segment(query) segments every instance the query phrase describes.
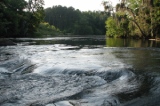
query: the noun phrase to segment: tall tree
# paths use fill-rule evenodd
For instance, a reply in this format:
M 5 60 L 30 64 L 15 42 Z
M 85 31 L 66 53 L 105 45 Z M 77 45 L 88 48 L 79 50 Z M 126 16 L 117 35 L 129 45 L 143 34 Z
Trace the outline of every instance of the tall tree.
M 0 17 L 0 31 L 1 29 L 0 35 L 3 36 L 7 36 L 7 37 L 11 36 L 15 36 L 19 35 L 19 34 L 21 31 L 21 25 L 22 21 L 24 18 L 24 10 L 27 3 L 23 0 L 4 0 L 0 1 L 0 12 L 1 10 Z
M 44 4 L 44 0 L 28 0 L 28 2 L 27 9 L 26 7 L 28 17 L 26 18 L 28 18 L 27 21 L 26 26 L 28 27 L 28 31 L 29 33 L 27 34 L 31 35 L 34 34 L 34 33 L 38 27 L 41 21 L 43 21 L 44 17 L 44 10 L 43 6 Z
M 125 33 L 136 35 L 140 36 L 138 37 L 147 38 L 154 38 L 160 33 L 159 29 L 160 23 L 159 17 L 160 9 L 160 0 L 120 0 L 120 3 L 116 5 L 116 12 L 114 16 L 113 14 L 114 19 L 119 23 L 120 27 L 124 28 L 124 30 L 128 30 L 123 27 L 126 26 L 126 28 L 128 28 L 129 31 Z M 124 15 L 119 15 L 119 14 L 123 14 Z M 124 23 L 125 21 L 125 24 Z M 122 24 L 123 22 L 123 25 Z
M 107 19 L 108 15 L 104 14 L 103 15 L 101 11 L 90 11 L 82 12 L 78 10 L 76 10 L 72 7 L 68 7 L 56 6 L 51 7 L 53 8 L 49 8 L 45 9 L 45 21 L 55 26 L 61 30 L 65 33 L 70 33 L 78 35 L 80 34 L 81 35 L 104 35 L 105 33 L 105 20 Z
M 135 26 L 139 29 L 140 32 L 142 37 L 144 38 L 148 38 L 153 37 L 155 38 L 156 34 L 153 32 L 157 32 L 152 30 L 154 30 L 154 29 L 157 25 L 154 24 L 159 23 L 158 20 L 156 22 L 154 21 L 156 17 L 153 15 L 158 14 L 153 11 L 157 10 L 159 10 L 155 8 L 160 8 L 155 5 L 157 1 L 151 0 L 137 0 L 139 1 L 135 0 L 121 0 L 121 2 L 119 10 L 121 10 L 125 11 L 128 16 L 128 19 L 133 22 Z M 160 2 L 159 0 L 158 2 Z
M 43 10 L 43 0 L 30 0 L 27 2 L 24 0 L 1 0 L 0 3 L 0 12 L 1 10 L 0 17 L 0 36 L 7 37 L 21 37 L 29 35 L 32 35 L 36 30 L 36 29 L 41 21 L 43 20 L 44 13 Z

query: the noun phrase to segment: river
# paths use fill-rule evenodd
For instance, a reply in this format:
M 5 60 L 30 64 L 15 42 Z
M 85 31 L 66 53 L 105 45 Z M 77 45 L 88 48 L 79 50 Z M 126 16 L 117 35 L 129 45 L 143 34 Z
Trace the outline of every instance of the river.
M 160 106 L 160 42 L 140 40 L 130 40 L 105 38 L 104 36 L 90 36 L 80 37 L 64 37 L 42 38 L 25 38 L 9 39 L 17 43 L 17 45 L 11 46 L 0 46 L 0 106 Z

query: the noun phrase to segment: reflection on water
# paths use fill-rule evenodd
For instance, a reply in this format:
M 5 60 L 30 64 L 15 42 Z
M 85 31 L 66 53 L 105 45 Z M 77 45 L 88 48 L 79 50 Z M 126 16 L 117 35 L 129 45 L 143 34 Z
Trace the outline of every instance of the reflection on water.
M 21 44 L 37 45 L 48 45 L 59 44 L 63 44 L 75 46 L 81 46 L 83 47 L 87 45 L 89 46 L 96 45 L 94 46 L 99 45 L 103 45 L 104 47 L 105 43 L 105 36 L 88 36 L 84 37 L 63 37 L 47 38 L 24 38 L 26 39 L 22 38 L 12 39 L 13 41 L 18 42 Z
M 83 47 L 87 45 L 90 46 L 94 46 L 98 45 L 109 47 L 160 47 L 160 41 L 147 40 L 135 39 L 128 39 L 112 38 L 104 38 L 106 37 L 102 35 L 100 36 L 91 36 L 77 37 L 79 36 L 75 37 L 62 37 L 46 38 L 22 38 L 12 39 L 13 41 L 19 43 L 17 44 L 28 45 L 46 45 L 61 44 L 65 44 L 75 46 L 81 46 Z
M 123 50 L 119 50 L 115 52 L 113 52 L 113 55 L 120 59 L 123 63 L 130 65 L 132 65 L 133 68 L 138 70 L 145 71 L 151 71 L 149 72 L 153 71 L 151 72 L 156 71 L 160 71 L 159 68 L 160 70 L 160 53 L 159 55 L 160 50 L 159 52 L 160 49 L 156 48 L 132 48 L 128 49 L 130 48 L 127 49 L 123 48 Z
M 160 104 L 159 100 L 160 94 L 160 50 L 158 42 L 150 41 L 133 40 L 115 39 L 104 39 L 104 36 L 89 36 L 85 37 L 66 37 L 44 38 L 11 39 L 19 44 L 16 46 L 4 46 L 0 47 L 0 106 L 26 106 L 30 105 L 35 106 L 105 106 L 146 106 L 159 106 Z
M 113 38 L 107 38 L 106 41 L 106 46 L 109 47 L 160 47 L 160 41 L 159 41 L 155 42 L 157 41 L 148 40 L 134 39 L 127 39 Z

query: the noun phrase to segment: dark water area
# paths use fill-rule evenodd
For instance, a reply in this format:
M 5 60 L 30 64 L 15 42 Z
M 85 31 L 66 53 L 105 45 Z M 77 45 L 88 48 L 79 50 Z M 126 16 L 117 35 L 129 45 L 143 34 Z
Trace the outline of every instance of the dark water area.
M 107 38 L 106 41 L 106 46 L 109 47 L 136 47 L 134 48 L 141 47 L 158 47 L 159 49 L 160 45 L 160 41 L 149 40 L 137 39 L 126 39 L 114 38 L 116 39 L 112 38 Z
M 105 36 L 88 36 L 80 37 L 65 37 L 43 38 L 25 38 L 9 39 L 18 44 L 13 46 L 0 46 L 0 106 L 160 106 L 160 42 L 144 40 L 118 39 L 105 38 Z

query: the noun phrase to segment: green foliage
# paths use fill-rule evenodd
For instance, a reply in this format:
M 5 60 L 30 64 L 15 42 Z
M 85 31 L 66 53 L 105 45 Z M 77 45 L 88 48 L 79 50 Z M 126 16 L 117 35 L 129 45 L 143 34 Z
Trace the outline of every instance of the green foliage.
M 108 18 L 106 22 L 106 26 L 107 32 L 106 30 L 106 35 L 110 37 L 125 37 L 125 39 L 128 35 L 129 31 L 128 26 L 129 22 L 127 18 L 126 19 L 126 15 L 122 14 L 118 14 L 117 13 L 116 18 L 112 17 Z
M 18 35 L 20 31 L 19 29 L 21 26 L 21 21 L 23 20 L 23 16 L 24 14 L 23 10 L 25 7 L 27 3 L 25 1 L 21 0 L 4 0 L 6 1 L 1 1 L 0 4 L 0 12 L 1 10 L 0 19 L 0 31 L 1 29 L 0 36 L 2 37 L 6 36 L 8 37 L 12 35 L 14 36 Z
M 107 27 L 106 35 L 110 37 L 116 37 L 118 34 L 118 30 L 117 32 L 118 29 L 117 28 L 116 21 L 112 18 L 114 17 L 109 17 L 106 22 L 106 29 Z
M 44 13 L 42 5 L 43 5 L 43 0 L 30 0 L 27 2 L 24 0 L 1 0 L 0 3 L 0 12 L 1 10 L 0 17 L 0 37 L 26 37 L 30 35 L 31 36 L 36 31 L 38 27 L 40 22 L 42 21 L 44 17 Z
M 75 22 L 80 19 L 79 14 L 80 11 L 78 10 L 73 9 L 75 8 L 69 7 L 70 8 L 59 6 L 52 6 L 54 7 L 45 9 L 45 21 L 52 25 L 53 25 L 60 29 L 60 30 L 67 31 L 66 33 L 72 33 L 68 31 L 72 30 L 72 26 L 73 27 Z
M 61 34 L 60 30 L 55 27 L 56 26 L 50 25 L 48 24 L 50 23 L 42 22 L 41 22 L 39 26 L 35 35 L 37 36 L 35 37 L 47 37 L 45 36 L 50 37 Z
M 43 8 L 44 2 L 43 0 L 28 0 L 27 9 L 26 7 L 27 13 L 27 21 L 26 26 L 28 27 L 28 31 L 27 32 L 28 36 L 30 36 L 34 35 L 34 34 L 36 31 L 39 25 L 43 20 L 44 18 L 44 14 L 45 16 Z
M 112 27 L 112 29 L 108 29 L 108 26 L 107 28 L 107 35 L 112 34 L 113 37 L 114 36 L 118 33 L 120 36 L 127 37 L 131 36 L 133 37 L 137 36 L 141 38 L 155 38 L 159 36 L 160 34 L 160 29 L 159 31 L 160 23 L 160 1 L 158 0 L 121 0 L 121 3 L 116 5 L 116 13 L 112 14 L 112 21 L 115 21 L 117 25 L 116 27 Z M 108 22 L 105 24 L 112 24 Z M 115 35 L 113 35 L 114 32 Z M 110 18 L 109 20 L 111 21 Z M 109 25 L 105 25 L 107 26 Z
M 82 12 L 78 10 L 76 10 L 72 7 L 66 8 L 68 7 L 56 6 L 51 7 L 53 8 L 49 8 L 45 9 L 45 21 L 52 25 L 53 25 L 61 30 L 65 33 L 70 33 L 78 35 L 100 35 L 105 34 L 105 21 L 107 17 L 107 15 L 101 13 L 103 12 L 97 11 L 92 12 L 90 11 L 86 12 Z

